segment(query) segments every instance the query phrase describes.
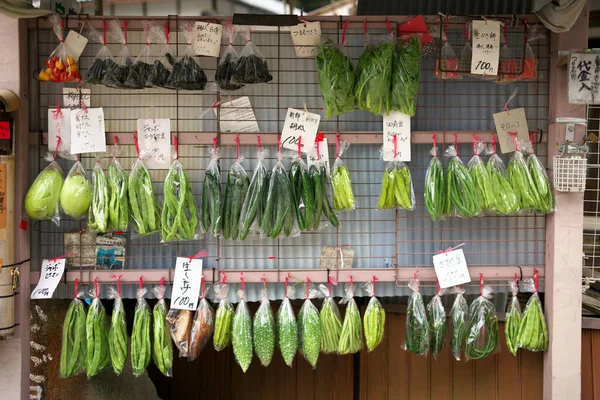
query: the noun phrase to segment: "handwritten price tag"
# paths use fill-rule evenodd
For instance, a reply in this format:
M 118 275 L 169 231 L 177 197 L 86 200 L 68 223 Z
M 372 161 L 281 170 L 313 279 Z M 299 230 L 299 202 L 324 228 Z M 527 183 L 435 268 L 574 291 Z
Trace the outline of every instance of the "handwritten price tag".
M 59 152 L 69 152 L 71 148 L 71 140 L 70 117 L 71 110 L 69 109 L 61 108 L 60 113 L 56 113 L 56 109 L 48 109 L 48 147 L 49 151 L 55 151 L 58 136 L 61 136 L 61 142 L 59 146 Z
M 106 152 L 106 138 L 103 108 L 89 108 L 85 110 L 73 110 L 70 114 L 71 142 L 71 154 L 75 154 L 101 152 Z
M 260 132 L 259 127 L 248 96 L 245 96 L 222 103 L 220 107 L 220 127 L 222 132 Z M 217 109 L 213 108 L 215 115 L 217 115 Z
M 63 88 L 63 108 L 74 109 L 80 109 L 82 101 L 86 108 L 89 108 L 91 105 L 91 89 L 79 88 Z
M 489 21 L 474 21 L 472 26 L 473 34 L 471 73 L 478 75 L 497 75 L 498 71 L 498 67 L 500 50 L 500 22 L 488 20 Z
M 64 44 L 68 51 L 68 54 L 77 62 L 84 50 L 88 42 L 88 39 L 78 33 L 78 32 L 71 30 L 68 34 L 64 42 Z
M 440 285 L 442 289 L 470 282 L 471 281 L 466 260 L 462 249 L 454 250 L 439 254 L 433 256 L 434 269 Z
M 189 257 L 177 257 L 171 300 L 171 308 L 186 310 L 196 310 L 198 303 L 198 298 L 200 293 L 202 272 L 202 259 L 193 259 L 190 261 Z
M 319 45 L 321 36 L 321 29 L 320 22 L 308 22 L 306 23 L 302 23 L 295 26 L 290 26 L 290 30 L 292 41 L 295 47 L 296 57 L 315 57 L 315 46 Z
M 137 125 L 140 148 L 145 153 L 144 162 L 147 168 L 152 169 L 169 169 L 171 160 L 170 156 L 171 152 L 170 123 L 170 119 L 138 119 Z
M 307 153 L 313 149 L 321 117 L 320 115 L 301 110 L 290 108 L 288 108 L 283 128 L 281 142 L 282 140 L 282 147 L 295 151 L 297 150 L 299 140 L 301 136 L 301 151 Z
M 50 299 L 62 277 L 64 271 L 66 259 L 63 258 L 54 260 L 43 259 L 39 282 L 31 294 L 31 299 Z
M 327 138 L 323 138 L 323 140 L 318 143 L 319 147 L 319 151 L 320 161 L 324 161 L 326 170 L 329 175 L 330 163 L 328 149 L 328 143 Z M 307 154 L 307 162 L 309 167 L 317 162 L 316 142 L 313 150 Z
M 515 151 L 514 136 L 508 132 L 518 132 L 517 141 L 522 150 L 529 147 L 529 131 L 524 108 L 520 108 L 493 114 L 493 116 L 501 151 L 503 153 L 507 153 Z
M 411 162 L 411 118 L 409 115 L 399 112 L 390 112 L 389 115 L 384 115 L 383 120 L 383 161 L 391 161 L 395 158 L 393 138 L 396 136 L 396 146 L 397 156 L 400 161 Z
M 202 22 L 196 22 L 194 28 L 194 34 L 193 45 L 195 54 L 213 57 L 218 57 L 219 55 L 222 32 L 222 25 L 214 23 Z

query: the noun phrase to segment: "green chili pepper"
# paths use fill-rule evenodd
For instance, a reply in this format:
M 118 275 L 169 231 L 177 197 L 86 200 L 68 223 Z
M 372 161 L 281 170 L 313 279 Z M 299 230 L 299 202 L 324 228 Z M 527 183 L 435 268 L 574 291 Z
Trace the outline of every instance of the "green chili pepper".
M 483 296 L 480 296 L 474 300 L 469 309 L 469 315 L 467 327 L 467 334 L 465 352 L 467 359 L 475 360 L 483 358 L 491 354 L 496 350 L 498 343 L 498 321 L 493 303 Z
M 221 299 L 221 300 L 217 310 L 215 322 L 215 330 L 213 340 L 214 347 L 216 351 L 220 351 L 228 347 L 231 342 L 233 317 L 234 317 L 234 309 L 230 302 L 225 298 Z
M 450 313 L 452 334 L 451 339 L 451 346 L 452 352 L 456 360 L 460 361 L 462 357 L 462 352 L 468 331 L 467 332 L 467 327 L 469 308 L 466 300 L 461 292 L 459 292 L 456 297 Z

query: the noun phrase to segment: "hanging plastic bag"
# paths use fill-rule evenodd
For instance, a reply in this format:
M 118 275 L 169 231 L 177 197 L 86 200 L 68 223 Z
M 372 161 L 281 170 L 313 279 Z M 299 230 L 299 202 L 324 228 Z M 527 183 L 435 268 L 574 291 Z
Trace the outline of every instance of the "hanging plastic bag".
M 236 84 L 253 84 L 270 82 L 273 78 L 269 71 L 266 59 L 251 40 L 251 29 L 249 26 L 239 30 L 241 35 L 247 42 L 235 65 L 232 75 L 231 81 Z
M 128 175 L 122 167 L 117 159 L 118 147 L 118 140 L 116 136 L 114 138 L 114 152 L 113 157 L 108 166 L 108 175 L 110 200 L 109 201 L 109 231 L 119 231 L 123 232 L 127 231 L 129 220 L 129 206 L 128 183 Z
M 251 316 L 244 298 L 244 278 L 242 272 L 241 283 L 241 288 L 238 292 L 240 300 L 236 308 L 235 314 L 233 318 L 232 335 L 231 341 L 236 362 L 240 365 L 241 369 L 245 374 L 251 363 L 253 355 L 252 317 Z
M 416 104 L 419 87 L 421 56 L 421 42 L 419 36 L 413 36 L 406 42 L 403 40 L 398 40 L 394 48 L 391 79 L 390 106 L 391 110 L 400 112 L 412 116 L 416 113 Z
M 338 353 L 342 355 L 358 353 L 362 348 L 363 343 L 362 336 L 362 323 L 358 307 L 354 298 L 353 278 L 350 274 L 350 281 L 346 286 L 344 298 L 340 302 L 340 304 L 347 304 L 340 337 L 340 341 L 338 347 Z
M 378 209 L 383 210 L 388 210 L 397 208 L 401 208 L 409 211 L 413 211 L 415 207 L 415 199 L 410 171 L 404 162 L 401 161 L 397 155 L 396 146 L 397 135 L 393 138 L 396 157 L 391 161 L 387 165 L 383 175 L 381 188 L 378 203 Z
M 337 305 L 335 301 L 331 296 L 331 285 L 335 283 L 333 277 L 329 276 L 327 286 L 323 285 L 319 285 L 319 289 L 325 296 L 320 313 L 321 335 L 322 339 L 321 344 L 321 351 L 326 354 L 332 354 L 337 353 L 342 329 L 342 319 Z
M 87 346 L 86 323 L 86 311 L 83 302 L 79 299 L 84 296 L 84 291 L 78 291 L 79 279 L 74 280 L 74 298 L 68 308 L 63 325 L 63 330 L 60 360 L 60 378 L 68 378 L 74 376 L 80 371 L 86 371 L 87 367 Z
M 444 176 L 444 171 L 442 163 L 437 156 L 437 142 L 435 134 L 432 134 L 433 146 L 430 152 L 432 158 L 427 169 L 425 178 L 424 197 L 425 206 L 432 220 L 435 221 L 439 220 L 444 216 L 445 193 L 444 189 L 445 185 Z
M 316 150 L 316 161 L 309 167 L 309 174 L 314 192 L 314 215 L 314 226 L 313 230 L 320 230 L 330 225 L 336 228 L 340 225 L 337 213 L 332 207 L 327 183 L 329 179 L 329 174 L 328 165 L 326 165 L 325 159 L 321 158 L 319 147 L 319 143 L 323 140 L 323 134 L 318 134 L 315 144 Z
M 244 199 L 239 220 L 239 240 L 245 240 L 249 234 L 256 234 L 260 233 L 260 222 L 262 218 L 266 201 L 268 185 L 268 180 L 267 178 L 268 172 L 264 163 L 264 160 L 269 150 L 260 147 L 260 136 L 259 138 L 259 147 L 257 153 L 257 160 L 251 180 L 248 189 L 247 194 Z
M 488 160 L 486 167 L 491 183 L 492 190 L 492 194 L 494 198 L 495 212 L 502 215 L 509 215 L 518 213 L 520 208 L 520 204 L 514 191 L 506 176 L 506 169 L 504 163 L 500 157 L 496 152 L 497 140 L 495 134 L 492 141 L 493 153 Z
M 268 297 L 266 282 L 266 278 L 263 277 L 263 289 L 261 293 L 260 305 L 254 316 L 253 323 L 253 341 L 255 353 L 260 361 L 262 366 L 267 367 L 270 365 L 274 353 L 276 329 L 275 318 Z
M 527 292 L 533 292 L 527 303 L 520 322 L 518 337 L 518 344 L 519 348 L 523 348 L 531 351 L 546 351 L 549 343 L 548 333 L 546 321 L 538 290 L 539 283 L 538 270 L 534 269 L 534 279 L 524 280 L 521 286 L 522 291 Z
M 461 360 L 464 347 L 468 331 L 467 330 L 469 307 L 464 296 L 464 290 L 461 285 L 454 289 L 456 296 L 450 313 L 451 321 L 451 350 L 454 357 L 457 361 Z
M 414 275 L 408 286 L 413 291 L 408 301 L 407 309 L 405 341 L 403 348 L 410 352 L 421 355 L 427 355 L 429 349 L 430 337 L 430 327 L 428 321 L 425 307 L 422 296 L 419 291 L 420 283 L 416 277 L 417 271 Z
M 539 207 L 540 201 L 540 197 L 537 191 L 535 183 L 529 170 L 526 163 L 515 133 L 513 136 L 515 148 L 515 150 L 509 161 L 507 172 L 507 176 L 510 184 L 513 189 L 518 201 L 520 205 L 520 209 L 524 211 L 529 212 Z
M 223 210 L 222 231 L 222 235 L 224 239 L 229 239 L 236 240 L 239 238 L 240 226 L 240 220 L 242 207 L 249 188 L 250 182 L 247 174 L 242 164 L 244 157 L 239 154 L 239 136 L 235 138 L 236 144 L 236 162 L 230 168 L 228 172 Z
M 183 310 L 171 308 L 166 316 L 166 320 L 169 332 L 172 339 L 179 352 L 179 357 L 187 358 L 189 355 L 190 342 L 191 338 L 192 321 L 194 318 L 194 312 L 191 310 Z
M 432 297 L 427 306 L 427 315 L 429 322 L 430 340 L 429 347 L 433 356 L 436 357 L 441 353 L 445 344 L 446 328 L 446 313 L 441 299 L 442 291 L 437 282 L 436 289 L 436 295 Z
M 507 25 L 506 21 L 503 26 L 503 45 L 500 51 L 499 62 L 498 78 L 498 82 L 506 83 L 511 82 L 517 81 L 519 77 L 517 65 L 517 58 L 514 56 L 507 43 Z
M 437 59 L 434 71 L 435 76 L 441 79 L 458 79 L 459 77 L 458 71 L 459 61 L 457 56 L 453 48 L 448 41 L 449 31 L 449 18 L 445 17 L 445 32 L 444 43 L 440 51 L 440 55 Z
M 108 338 L 111 362 L 114 372 L 118 375 L 120 375 L 124 367 L 127 356 L 128 339 L 126 322 L 125 309 L 120 293 L 120 280 L 117 284 L 117 290 L 113 287 L 108 287 L 108 299 L 114 299 L 113 308 L 111 319 L 111 323 Z
M 119 24 L 119 21 L 115 19 L 110 21 L 111 34 L 115 40 L 123 45 L 123 46 L 119 54 L 111 68 L 107 69 L 102 79 L 102 84 L 109 87 L 126 88 L 126 81 L 130 73 L 133 62 L 130 56 L 128 46 L 127 29 L 129 21 L 124 21 L 122 30 Z
M 215 351 L 220 351 L 228 347 L 231 343 L 232 331 L 232 326 L 234 315 L 234 310 L 232 305 L 228 299 L 229 286 L 225 283 L 227 278 L 224 276 L 221 284 L 214 287 L 216 297 L 221 300 L 217 309 L 215 321 L 215 331 L 213 341 Z
M 394 49 L 393 42 L 393 38 L 390 32 L 390 26 L 388 23 L 388 35 L 368 36 L 367 30 L 366 19 L 364 24 L 365 42 L 365 47 L 358 61 L 357 70 L 356 92 L 355 99 L 359 109 L 367 111 L 377 115 L 390 112 L 390 93 L 392 74 L 392 62 Z
M 98 296 L 99 292 L 97 278 L 94 278 L 94 285 L 95 289 L 93 295 L 93 299 L 87 313 L 86 324 L 87 348 L 87 368 L 86 370 L 88 379 L 94 377 L 108 365 L 110 361 L 110 354 L 105 310 Z
M 341 158 L 342 154 L 349 148 L 349 142 L 341 142 L 339 139 L 339 134 L 336 137 L 336 159 L 333 165 L 331 175 L 331 181 L 333 193 L 333 203 L 336 210 L 341 211 L 345 211 L 354 210 L 356 205 L 355 197 L 352 189 L 350 173 L 345 163 Z
M 202 285 L 201 300 L 195 314 L 191 332 L 191 337 L 190 342 L 188 359 L 191 361 L 197 359 L 202 351 L 208 343 L 213 335 L 215 327 L 215 313 L 212 307 L 205 297 L 204 284 L 205 281 L 203 276 L 202 281 Z
M 214 137 L 214 144 L 211 152 L 211 159 L 206 169 L 203 183 L 202 204 L 202 225 L 204 232 L 211 233 L 218 238 L 221 234 L 221 182 L 221 174 L 219 162 L 219 150 L 216 144 L 217 139 Z
M 194 33 L 194 23 L 190 21 L 181 24 L 181 30 L 187 42 L 187 46 L 180 57 L 173 65 L 172 71 L 167 81 L 167 87 L 174 89 L 189 90 L 204 90 L 207 82 L 207 76 L 194 56 L 194 52 L 192 44 Z
M 131 358 L 132 368 L 134 376 L 139 376 L 143 375 L 150 362 L 152 355 L 150 332 L 152 321 L 152 315 L 148 304 L 144 297 L 147 291 L 143 286 L 143 281 L 140 276 L 140 287 L 136 294 L 137 301 L 135 309 L 133 327 L 131 338 Z
M 470 43 L 470 34 L 472 23 L 465 23 L 464 29 L 465 31 L 465 39 L 466 41 L 461 52 L 459 62 L 459 66 L 458 70 L 463 71 L 470 71 L 472 62 L 472 47 Z
M 300 231 L 309 231 L 315 229 L 316 206 L 315 201 L 315 189 L 314 184 L 309 172 L 308 167 L 301 154 L 301 139 L 298 144 L 297 156 L 293 158 L 289 170 L 289 181 L 291 185 L 293 200 L 293 205 Z M 317 228 L 320 221 L 319 215 L 319 221 L 316 222 Z
M 75 219 L 82 218 L 89 209 L 92 197 L 92 185 L 80 161 L 76 161 L 70 170 L 62 186 L 60 193 L 60 203 L 62 211 L 67 215 Z
M 79 82 L 82 78 L 77 64 L 73 57 L 69 54 L 68 49 L 64 43 L 64 23 L 61 17 L 56 14 L 52 14 L 49 19 L 55 34 L 58 38 L 60 42 L 54 51 L 50 55 L 46 61 L 44 66 L 38 74 L 38 79 L 42 81 L 51 81 L 56 83 L 69 82 Z
M 228 43 L 228 45 L 225 50 L 221 55 L 215 74 L 215 81 L 219 89 L 225 91 L 234 91 L 243 87 L 243 84 L 237 84 L 232 82 L 232 78 L 238 59 L 238 55 L 233 45 L 233 43 L 238 32 L 238 27 L 233 25 L 231 21 L 228 21 L 224 26 L 223 33 Z
M 305 300 L 299 312 L 298 319 L 299 347 L 299 351 L 314 369 L 316 368 L 321 347 L 322 336 L 319 312 L 310 299 L 315 297 L 317 293 L 316 289 L 311 289 L 311 282 L 308 278 L 305 284 L 306 290 L 306 295 Z
M 525 43 L 525 57 L 522 62 L 522 72 L 520 76 L 519 75 L 519 80 L 536 80 L 537 78 L 538 61 L 533 50 L 530 45 L 530 29 L 527 23 L 525 18 L 523 18 L 524 25 Z
M 365 282 L 364 289 L 371 298 L 365 311 L 363 320 L 364 324 L 364 332 L 368 351 L 371 352 L 380 344 L 384 337 L 386 314 L 384 309 L 379 301 L 375 296 L 375 286 L 377 279 L 374 275 L 372 282 Z
M 492 287 L 483 285 L 483 274 L 480 274 L 480 296 L 475 299 L 471 304 L 469 308 L 469 315 L 467 327 L 467 335 L 465 349 L 466 360 L 474 360 L 483 358 L 495 352 L 498 346 L 498 320 L 494 304 L 489 300 L 492 296 Z
M 153 309 L 153 325 L 152 356 L 154 363 L 161 372 L 166 376 L 172 376 L 173 355 L 172 342 L 167 326 L 167 319 L 168 309 L 164 297 L 166 289 L 164 282 L 164 278 L 161 278 L 160 285 L 153 288 L 153 293 L 158 300 Z
M 157 205 L 155 199 L 152 179 L 142 159 L 142 155 L 139 150 L 137 131 L 134 135 L 134 141 L 138 157 L 132 165 L 128 180 L 129 208 L 133 224 L 134 232 L 140 235 L 150 234 L 160 230 L 161 216 Z
M 467 165 L 468 170 L 475 188 L 475 193 L 477 201 L 480 206 L 483 213 L 495 211 L 496 208 L 494 192 L 492 188 L 492 182 L 484 163 L 480 156 L 482 154 L 487 151 L 486 147 L 476 134 L 473 137 L 473 156 Z
M 512 296 L 506 313 L 505 328 L 505 333 L 507 348 L 515 357 L 518 350 L 518 341 L 519 329 L 522 317 L 520 303 L 517 296 L 519 290 L 517 273 L 514 280 L 509 282 L 509 286 L 511 290 Z
M 449 146 L 445 155 L 451 158 L 446 171 L 445 192 L 446 194 L 444 215 L 449 216 L 457 216 L 465 218 L 469 218 L 478 216 L 482 213 L 482 209 L 478 199 L 473 179 L 468 170 L 458 156 L 458 141 L 456 133 L 453 146 Z
M 115 66 L 115 62 L 111 54 L 107 45 L 107 24 L 106 20 L 103 20 L 103 29 L 101 32 L 90 26 L 88 35 L 90 40 L 93 40 L 102 46 L 92 61 L 92 63 L 85 76 L 85 82 L 91 84 L 101 84 L 104 76 L 107 71 Z
M 173 64 L 175 64 L 174 52 L 169 43 L 169 24 L 165 22 L 164 26 L 154 25 L 150 25 L 150 41 L 153 43 L 158 43 L 163 44 L 160 53 L 160 58 L 155 59 L 149 75 L 145 84 L 145 86 L 163 88 L 167 86 L 168 79 L 171 73 Z
M 150 77 L 154 66 L 153 63 L 153 59 L 151 51 L 150 31 L 151 25 L 149 21 L 142 21 L 145 37 L 145 45 L 136 58 L 130 70 L 124 85 L 131 89 L 141 89 L 148 87 L 147 82 Z
M 289 299 L 289 295 L 293 295 L 294 291 L 293 286 L 288 285 L 289 278 L 287 276 L 285 279 L 286 290 L 286 294 L 281 304 L 277 314 L 277 340 L 278 346 L 285 363 L 290 367 L 292 367 L 293 361 L 298 348 L 298 324 L 292 307 Z
M 533 150 L 533 146 L 531 146 L 531 151 L 527 158 L 526 164 L 534 184 L 538 197 L 538 202 L 535 208 L 537 212 L 545 214 L 551 213 L 554 210 L 553 205 L 554 205 L 551 185 L 547 175 L 546 170 L 539 159 L 535 154 Z
M 60 227 L 60 217 L 59 213 L 60 195 L 64 180 L 64 176 L 62 170 L 56 161 L 52 161 L 37 177 L 26 193 L 24 204 L 26 213 L 31 219 L 38 220 L 48 220 L 53 222 Z
M 92 184 L 93 190 L 90 211 L 88 214 L 88 227 L 91 231 L 99 233 L 106 233 L 109 229 L 109 207 L 110 203 L 109 184 L 99 159 L 97 159 L 92 174 Z

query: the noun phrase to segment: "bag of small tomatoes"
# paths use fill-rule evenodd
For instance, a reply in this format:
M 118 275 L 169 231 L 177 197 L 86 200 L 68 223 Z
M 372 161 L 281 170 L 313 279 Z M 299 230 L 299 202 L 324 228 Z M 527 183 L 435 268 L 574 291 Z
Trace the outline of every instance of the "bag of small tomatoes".
M 41 81 L 64 82 L 79 82 L 82 78 L 77 64 L 73 57 L 69 55 L 68 50 L 64 43 L 64 21 L 57 15 L 52 15 L 49 19 L 52 24 L 53 30 L 60 42 L 59 44 L 46 61 L 44 67 L 40 70 L 38 77 Z

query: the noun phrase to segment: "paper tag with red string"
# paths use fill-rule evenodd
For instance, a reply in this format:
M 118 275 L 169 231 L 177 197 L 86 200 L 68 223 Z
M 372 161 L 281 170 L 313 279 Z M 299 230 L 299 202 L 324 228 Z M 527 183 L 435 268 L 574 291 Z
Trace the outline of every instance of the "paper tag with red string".
M 325 166 L 327 174 L 329 175 L 330 169 L 330 162 L 328 148 L 328 142 L 322 133 L 318 133 L 315 140 L 315 144 L 313 148 L 313 151 L 307 154 L 307 164 L 309 168 L 313 165 L 317 163 L 317 160 L 320 160 L 319 164 L 323 164 Z
M 63 88 L 62 92 L 63 96 L 63 107 L 73 110 L 82 108 L 81 106 L 82 102 L 87 108 L 91 108 L 91 89 L 78 87 L 76 88 Z
M 211 107 L 216 117 L 218 114 L 221 132 L 229 133 L 232 132 L 236 133 L 241 132 L 260 132 L 260 130 L 250 100 L 248 96 L 244 96 L 235 99 L 229 100 L 220 104 L 219 113 L 217 113 L 217 107 Z
M 48 151 L 60 153 L 69 153 L 71 148 L 71 127 L 70 122 L 71 114 L 71 110 L 67 108 L 62 108 L 59 103 L 57 108 L 48 108 L 48 137 L 47 141 L 48 145 Z M 60 138 L 60 142 L 57 148 L 58 138 Z
M 321 117 L 320 115 L 303 110 L 288 108 L 286 112 L 286 117 L 281 136 L 281 142 L 283 147 L 296 152 L 301 137 L 301 152 L 306 153 L 312 151 L 318 131 Z
M 400 161 L 409 162 L 411 161 L 411 117 L 408 115 L 397 111 L 393 111 L 388 114 L 383 116 L 383 161 L 391 161 L 395 159 Z M 394 146 L 394 137 L 396 137 L 396 146 Z
M 469 271 L 465 256 L 463 251 L 460 247 L 464 246 L 464 242 L 460 245 L 443 250 L 440 250 L 437 254 L 433 256 L 433 261 L 435 273 L 439 282 L 440 288 L 443 289 L 462 284 L 471 282 Z
M 178 309 L 195 311 L 198 305 L 198 300 L 202 284 L 202 278 L 203 260 L 199 258 L 181 257 L 177 257 L 171 297 L 171 308 Z
M 498 142 L 500 145 L 500 151 L 503 153 L 509 153 L 515 151 L 514 138 L 509 132 L 517 132 L 517 139 L 520 145 L 526 145 L 529 141 L 529 130 L 526 117 L 525 108 L 518 108 L 516 109 L 505 110 L 505 111 L 493 114 L 494 121 L 498 138 Z
M 295 52 L 297 57 L 315 57 L 315 48 L 320 44 L 321 34 L 321 27 L 320 22 L 316 22 L 302 21 L 300 24 L 289 27 L 292 40 L 295 47 Z
M 50 299 L 62 278 L 64 271 L 66 262 L 66 258 L 60 257 L 62 258 L 46 259 L 43 260 L 39 279 L 38 283 L 31 294 L 31 299 Z
M 149 169 L 169 169 L 171 162 L 171 142 L 170 119 L 137 119 L 138 142 L 140 150 L 144 155 L 145 166 Z
M 67 54 L 71 56 L 74 60 L 77 63 L 86 46 L 89 40 L 78 32 L 71 30 L 64 41 L 64 45 L 67 50 Z
M 222 25 L 211 22 L 205 22 L 197 21 L 194 26 L 192 46 L 196 55 L 199 55 L 213 57 L 219 57 L 222 34 Z
M 487 75 L 496 76 L 498 73 L 498 66 L 500 54 L 500 22 L 491 20 L 479 21 L 481 20 L 473 20 L 472 25 L 472 50 L 471 73 L 477 75 Z
M 105 128 L 104 113 L 102 108 L 87 108 L 79 110 L 73 110 L 70 114 L 70 125 L 71 137 L 70 154 L 96 153 L 101 153 L 106 152 L 106 135 Z

